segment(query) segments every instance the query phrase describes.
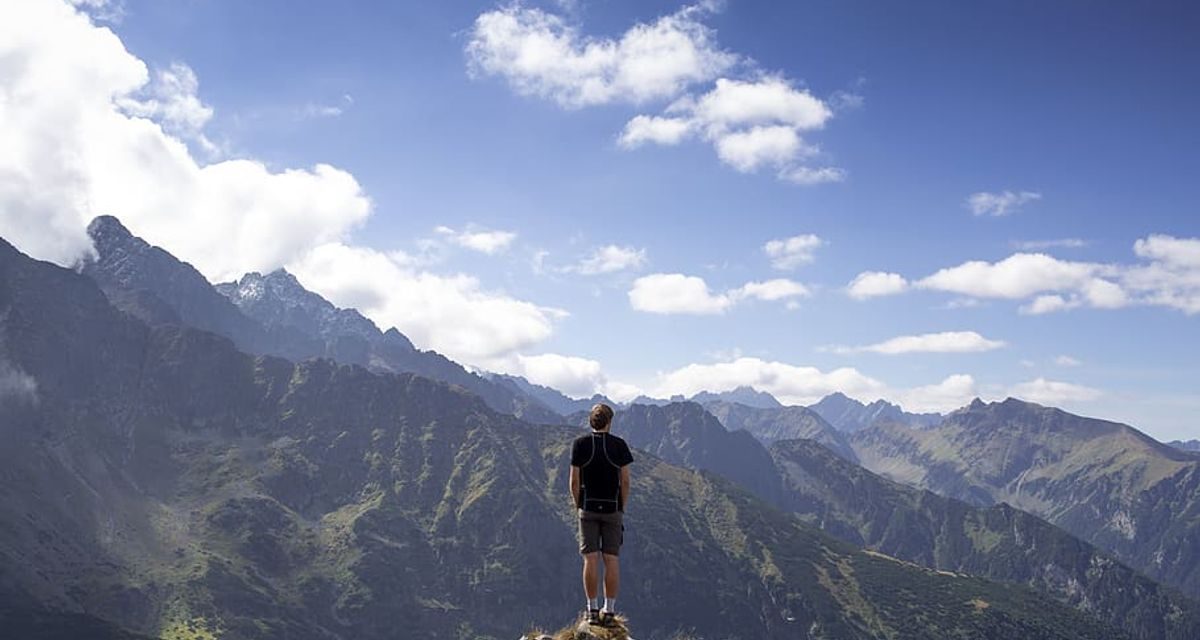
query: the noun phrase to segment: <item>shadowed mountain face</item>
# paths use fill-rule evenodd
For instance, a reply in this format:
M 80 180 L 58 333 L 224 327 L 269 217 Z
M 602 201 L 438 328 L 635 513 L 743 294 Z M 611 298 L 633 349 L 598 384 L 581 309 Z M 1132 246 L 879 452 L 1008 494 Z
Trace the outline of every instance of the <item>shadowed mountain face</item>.
M 275 355 L 297 361 L 315 357 L 328 357 L 345 364 L 357 364 L 377 371 L 414 373 L 458 385 L 480 396 L 491 408 L 536 422 L 560 422 L 561 416 L 525 394 L 487 380 L 435 352 L 416 350 L 408 339 L 394 328 L 384 332 L 354 309 L 341 309 L 302 287 L 292 275 L 280 270 L 264 276 L 252 272 L 239 281 L 213 287 L 196 269 L 131 234 L 116 218 L 105 216 L 95 219 L 88 228 L 98 255 L 82 264 L 82 272 L 97 281 L 114 304 L 152 325 L 183 324 L 229 337 L 239 350 L 252 354 Z
M 579 585 L 573 514 L 566 499 L 567 449 L 575 430 L 559 427 L 535 428 L 493 411 L 469 393 L 410 374 L 379 374 L 318 359 L 299 364 L 238 353 L 227 339 L 186 327 L 147 325 L 114 309 L 91 281 L 67 270 L 30 260 L 0 241 L 0 355 L 11 370 L 33 381 L 27 393 L 1 397 L 0 447 L 0 575 L 5 593 L 21 594 L 50 609 L 78 611 L 148 635 L 170 638 L 452 638 L 507 637 L 531 624 L 550 625 L 572 615 Z M 639 455 L 629 516 L 624 593 L 627 613 L 651 639 L 692 627 L 706 637 L 921 638 L 935 637 L 1120 638 L 1122 633 L 1027 590 L 933 572 L 853 549 L 711 477 L 670 465 Z
M 1160 443 L 1125 425 L 1077 416 L 1055 409 L 1011 399 L 989 405 L 978 401 L 950 415 L 938 427 L 919 431 L 885 423 L 854 434 L 851 443 L 864 466 L 891 479 L 982 506 L 1003 502 L 1035 514 L 1116 555 L 1125 562 L 1155 578 L 1194 594 L 1200 594 L 1200 462 L 1192 455 Z
M 652 453 L 670 463 L 712 472 L 733 482 L 763 499 L 773 501 L 778 500 L 780 484 L 768 451 L 747 431 L 729 431 L 711 414 L 698 404 L 691 402 L 676 402 L 664 406 L 634 404 L 618 411 L 613 420 L 612 433 L 622 437 L 633 447 Z M 587 429 L 588 417 L 585 412 L 568 417 L 571 424 Z
M 922 428 L 935 425 L 943 419 L 939 413 L 917 414 L 903 411 L 900 407 L 882 400 L 877 400 L 869 404 L 864 404 L 837 391 L 808 408 L 818 414 L 840 431 L 851 433 L 867 428 L 878 422 L 892 422 Z
M 857 459 L 845 436 L 813 411 L 804 407 L 794 406 L 767 408 L 752 407 L 737 403 L 714 401 L 703 404 L 728 430 L 744 429 L 767 445 L 780 440 L 803 439 L 815 440 L 837 454 L 853 462 Z
M 522 377 L 503 374 L 487 374 L 490 379 L 498 384 L 510 386 L 517 392 L 535 399 L 563 416 L 567 416 L 582 411 L 588 411 L 597 403 L 604 403 L 614 407 L 619 406 L 616 402 L 598 393 L 589 398 L 576 399 L 569 397 L 555 389 L 541 385 L 535 384 Z

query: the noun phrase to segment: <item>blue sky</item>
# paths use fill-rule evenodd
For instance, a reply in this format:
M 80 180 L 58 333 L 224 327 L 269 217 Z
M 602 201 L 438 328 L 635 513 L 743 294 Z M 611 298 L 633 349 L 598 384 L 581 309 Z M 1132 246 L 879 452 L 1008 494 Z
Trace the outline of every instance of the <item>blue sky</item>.
M 1015 395 L 1133 424 L 1162 438 L 1200 437 L 1200 330 L 1200 222 L 1196 207 L 1199 10 L 1187 2 L 776 2 L 737 0 L 703 6 L 643 1 L 371 3 L 300 3 L 217 0 L 126 1 L 120 6 L 93 0 L 86 29 L 114 31 L 125 51 L 98 42 L 88 58 L 126 66 L 129 79 L 96 113 L 157 123 L 164 136 L 187 144 L 183 159 L 208 207 L 173 218 L 161 211 L 174 195 L 140 199 L 93 191 L 73 220 L 113 212 L 141 234 L 191 261 L 214 280 L 285 265 L 318 291 L 476 367 L 510 371 L 572 391 L 671 393 L 751 383 L 793 402 L 807 402 L 836 388 L 866 400 L 882 395 L 916 409 L 949 409 L 971 398 Z M 69 252 L 9 216 L 7 233 L 29 252 L 62 261 Z M 657 27 L 655 45 L 687 43 L 699 61 L 669 47 L 650 56 L 618 44 L 631 33 Z M 885 272 L 901 291 L 855 298 L 846 287 L 862 272 Z M 799 237 L 790 263 L 779 269 L 764 245 Z M 605 273 L 587 273 L 582 262 L 607 245 L 618 248 Z M 656 140 L 630 141 L 633 118 L 657 119 Z M 195 240 L 198 228 L 229 229 L 225 244 Z M 129 153 L 117 164 L 130 176 L 152 171 Z M 242 158 L 263 163 L 252 181 L 234 175 Z M 558 43 L 550 55 L 529 57 L 532 38 Z M 785 177 L 796 170 L 824 173 L 799 185 Z M 268 213 L 246 213 L 237 202 L 270 203 Z M 29 40 L 31 52 L 63 45 Z M 982 193 L 978 215 L 967 200 Z M 69 21 L 47 8 L 45 20 Z

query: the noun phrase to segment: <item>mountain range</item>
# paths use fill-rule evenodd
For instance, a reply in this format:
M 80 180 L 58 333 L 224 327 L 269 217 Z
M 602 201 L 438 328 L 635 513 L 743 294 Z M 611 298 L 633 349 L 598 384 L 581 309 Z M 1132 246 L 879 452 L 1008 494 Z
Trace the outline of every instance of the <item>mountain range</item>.
M 27 258 L 0 240 L 0 361 L 23 384 L 0 395 L 6 446 L 0 450 L 0 593 L 5 603 L 34 602 L 0 622 L 23 621 L 29 638 L 75 637 L 78 629 L 113 629 L 109 637 L 210 638 L 387 638 L 397 634 L 434 638 L 505 637 L 531 623 L 552 625 L 577 607 L 564 594 L 577 592 L 578 564 L 566 484 L 567 447 L 578 428 L 532 424 L 495 410 L 466 389 L 409 373 L 390 373 L 316 357 L 297 363 L 274 356 L 245 354 L 227 337 L 174 322 L 146 322 L 81 274 Z M 640 453 L 628 530 L 627 612 L 652 639 L 693 628 L 710 637 L 915 638 L 931 637 L 1122 638 L 1132 634 L 1025 587 L 923 568 L 851 546 L 714 476 L 682 468 Z
M 268 274 L 249 273 L 236 282 L 211 285 L 195 268 L 130 233 L 115 217 L 101 216 L 87 227 L 96 253 L 82 263 L 80 271 L 95 280 L 117 306 L 152 325 L 184 324 L 228 337 L 245 353 L 281 356 L 295 361 L 324 356 L 342 363 L 361 365 L 376 371 L 415 373 L 463 387 L 482 398 L 491 408 L 536 422 L 559 422 L 561 416 L 537 400 L 508 385 L 497 384 L 432 351 L 420 351 L 394 327 L 384 332 L 354 309 L 340 309 L 300 285 L 296 278 L 282 269 Z
M 917 430 L 892 423 L 880 423 L 852 435 L 850 443 L 864 467 L 895 481 L 982 506 L 1004 503 L 1036 515 L 1111 553 L 1131 566 L 1194 596 L 1200 595 L 1200 459 L 1189 453 L 1167 446 L 1124 424 L 1079 416 L 1011 398 L 1002 402 L 985 403 L 979 400 L 951 414 L 935 427 Z

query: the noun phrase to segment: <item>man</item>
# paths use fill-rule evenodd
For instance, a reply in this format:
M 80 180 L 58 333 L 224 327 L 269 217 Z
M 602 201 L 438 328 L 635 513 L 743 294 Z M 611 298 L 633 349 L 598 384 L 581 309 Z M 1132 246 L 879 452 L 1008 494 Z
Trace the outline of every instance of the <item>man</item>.
M 589 418 L 592 433 L 577 438 L 573 444 L 571 462 L 570 485 L 571 496 L 579 512 L 581 549 L 583 560 L 583 580 L 587 603 L 587 619 L 593 623 L 610 624 L 614 621 L 619 583 L 619 552 L 623 539 L 623 512 L 628 500 L 630 485 L 629 464 L 633 462 L 632 454 L 624 440 L 609 433 L 614 413 L 612 407 L 601 403 L 593 406 Z M 598 607 L 599 569 L 601 555 L 603 557 L 605 598 L 603 610 Z

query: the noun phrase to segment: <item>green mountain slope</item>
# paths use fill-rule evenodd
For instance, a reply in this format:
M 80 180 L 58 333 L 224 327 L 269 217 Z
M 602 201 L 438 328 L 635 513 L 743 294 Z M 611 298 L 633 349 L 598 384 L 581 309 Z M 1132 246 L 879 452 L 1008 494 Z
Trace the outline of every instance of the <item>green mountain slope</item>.
M 238 353 L 227 339 L 185 327 L 149 327 L 115 309 L 89 280 L 67 270 L 30 260 L 0 242 L 0 359 L 32 382 L 24 393 L 4 395 L 0 548 L 4 580 L 53 610 L 82 612 L 148 635 L 170 638 L 446 638 L 507 637 L 531 624 L 549 625 L 568 617 L 577 606 L 578 559 L 566 493 L 566 449 L 576 429 L 533 426 L 497 413 L 464 391 L 408 374 L 382 375 L 317 359 L 300 364 Z M 640 456 L 629 522 L 625 600 L 628 613 L 651 638 L 693 627 L 706 637 L 912 638 L 1009 636 L 1028 638 L 1123 637 L 1111 627 L 1026 589 L 939 573 L 853 549 L 719 480 Z
M 864 466 L 891 479 L 980 505 L 1003 502 L 1035 514 L 1116 555 L 1125 562 L 1159 580 L 1176 586 L 1194 596 L 1200 593 L 1200 459 L 1160 443 L 1123 424 L 1077 416 L 1055 409 L 1011 399 L 989 404 L 978 402 L 948 416 L 939 426 L 919 431 L 882 423 L 853 435 L 851 443 Z

